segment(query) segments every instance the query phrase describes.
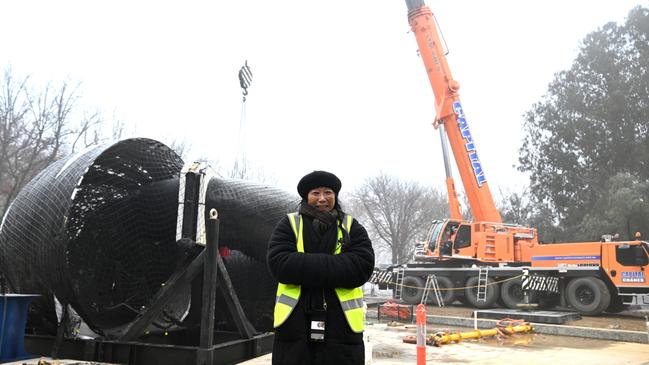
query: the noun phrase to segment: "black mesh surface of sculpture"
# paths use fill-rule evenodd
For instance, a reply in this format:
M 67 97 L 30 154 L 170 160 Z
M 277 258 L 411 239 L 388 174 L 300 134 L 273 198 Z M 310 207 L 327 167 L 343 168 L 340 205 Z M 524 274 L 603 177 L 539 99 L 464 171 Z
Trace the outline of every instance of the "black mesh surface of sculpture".
M 168 278 L 183 264 L 187 248 L 176 244 L 176 229 L 179 177 L 183 162 L 175 152 L 160 142 L 148 139 L 128 139 L 112 145 L 92 148 L 51 165 L 26 186 L 16 198 L 4 218 L 0 230 L 0 269 L 5 273 L 12 288 L 17 292 L 42 294 L 30 314 L 31 324 L 50 333 L 57 323 L 53 302 L 53 294 L 63 303 L 69 303 L 93 330 L 106 334 L 115 333 L 134 320 L 138 313 L 149 306 L 152 298 Z M 232 281 L 245 309 L 256 312 L 252 322 L 260 330 L 267 330 L 276 284 L 269 275 L 265 263 L 267 242 L 275 223 L 287 212 L 295 208 L 297 201 L 295 197 L 280 190 L 243 181 L 212 178 L 208 184 L 206 210 L 217 208 L 220 220 L 220 245 L 232 249 L 233 254 L 224 258 L 227 267 L 238 274 Z M 153 322 L 159 327 L 164 328 L 183 319 L 190 305 L 190 287 L 182 289 L 185 293 L 166 307 L 164 317 Z M 254 270 L 258 277 L 246 274 Z
M 271 276 L 266 264 L 267 243 L 276 224 L 287 212 L 295 211 L 300 198 L 273 187 L 256 185 L 246 181 L 212 178 L 208 187 L 206 199 L 207 211 L 211 208 L 215 208 L 219 211 L 220 223 L 219 246 L 231 249 L 231 254 L 224 257 L 224 262 L 242 306 L 253 326 L 260 331 L 272 331 L 273 313 L 277 283 Z M 217 309 L 216 318 L 228 324 L 230 329 L 235 328 L 221 299 L 217 297 Z

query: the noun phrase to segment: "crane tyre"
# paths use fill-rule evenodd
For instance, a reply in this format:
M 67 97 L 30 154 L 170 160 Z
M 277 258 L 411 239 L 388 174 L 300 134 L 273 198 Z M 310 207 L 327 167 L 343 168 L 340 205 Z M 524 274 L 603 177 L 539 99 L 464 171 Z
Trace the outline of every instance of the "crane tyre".
M 469 305 L 479 309 L 489 308 L 493 307 L 497 301 L 499 297 L 499 286 L 496 284 L 494 284 L 494 280 L 490 278 L 487 279 L 487 288 L 485 301 L 479 301 L 477 296 L 478 292 L 478 288 L 477 288 L 479 280 L 477 276 L 473 276 L 468 279 L 465 285 L 465 298 Z
M 421 302 L 422 297 L 425 283 L 423 279 L 424 278 L 412 276 L 407 276 L 403 278 L 403 286 L 401 292 L 401 298 L 405 303 L 413 305 Z
M 582 277 L 571 280 L 566 288 L 568 302 L 575 310 L 584 315 L 596 315 L 601 313 L 608 308 L 611 301 L 611 295 L 606 285 L 601 279 L 593 277 Z
M 517 309 L 520 307 L 517 305 L 524 302 L 524 293 L 522 289 L 522 281 L 519 279 L 514 279 L 503 282 L 500 287 L 500 300 L 505 307 L 512 309 Z
M 450 304 L 454 302 L 457 296 L 457 291 L 454 287 L 453 281 L 448 277 L 442 276 L 437 276 L 437 282 L 440 289 L 440 294 L 443 304 L 446 305 Z M 435 305 L 439 305 L 435 294 L 431 291 L 428 296 L 429 302 Z

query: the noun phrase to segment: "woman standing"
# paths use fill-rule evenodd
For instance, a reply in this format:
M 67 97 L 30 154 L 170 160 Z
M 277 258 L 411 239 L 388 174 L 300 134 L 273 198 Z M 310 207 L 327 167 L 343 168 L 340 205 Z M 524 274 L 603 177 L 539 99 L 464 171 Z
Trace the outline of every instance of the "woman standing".
M 275 337 L 272 360 L 274 365 L 311 364 L 364 365 L 364 351 L 363 338 L 364 320 L 362 286 L 371 276 L 374 266 L 374 254 L 370 240 L 364 227 L 356 220 L 342 211 L 338 198 L 342 183 L 334 174 L 323 171 L 314 171 L 301 179 L 296 189 L 302 198 L 298 212 L 289 214 L 278 223 L 271 237 L 268 252 L 268 265 L 273 276 L 279 281 L 274 316 Z

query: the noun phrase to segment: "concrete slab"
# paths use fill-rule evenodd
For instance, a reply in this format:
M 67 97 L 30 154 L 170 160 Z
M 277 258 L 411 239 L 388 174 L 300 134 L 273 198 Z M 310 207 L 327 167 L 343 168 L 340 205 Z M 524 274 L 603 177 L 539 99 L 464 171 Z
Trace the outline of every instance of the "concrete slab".
M 478 318 L 500 319 L 504 318 L 517 319 L 521 319 L 528 322 L 552 324 L 564 324 L 568 322 L 578 320 L 582 318 L 578 313 L 552 311 L 540 310 L 530 311 L 518 309 L 488 309 L 484 310 L 476 310 Z

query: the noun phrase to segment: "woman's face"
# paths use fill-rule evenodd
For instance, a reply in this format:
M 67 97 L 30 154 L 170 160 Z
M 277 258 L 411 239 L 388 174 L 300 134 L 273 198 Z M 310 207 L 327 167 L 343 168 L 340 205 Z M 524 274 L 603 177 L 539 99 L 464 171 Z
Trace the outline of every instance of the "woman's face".
M 307 204 L 313 207 L 322 212 L 326 212 L 330 211 L 334 208 L 335 202 L 335 194 L 333 190 L 329 188 L 325 187 L 318 187 L 310 190 L 307 196 Z

